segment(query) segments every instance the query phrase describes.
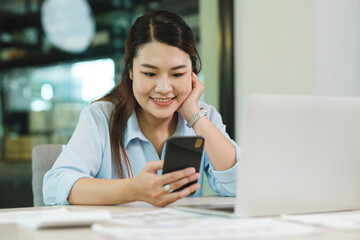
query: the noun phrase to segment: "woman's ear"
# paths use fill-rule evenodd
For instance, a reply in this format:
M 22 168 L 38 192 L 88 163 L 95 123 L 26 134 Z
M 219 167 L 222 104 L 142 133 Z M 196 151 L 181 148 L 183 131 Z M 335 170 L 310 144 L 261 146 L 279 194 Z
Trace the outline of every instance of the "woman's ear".
M 129 70 L 129 77 L 132 81 L 133 79 L 133 75 L 132 70 L 133 69 Z

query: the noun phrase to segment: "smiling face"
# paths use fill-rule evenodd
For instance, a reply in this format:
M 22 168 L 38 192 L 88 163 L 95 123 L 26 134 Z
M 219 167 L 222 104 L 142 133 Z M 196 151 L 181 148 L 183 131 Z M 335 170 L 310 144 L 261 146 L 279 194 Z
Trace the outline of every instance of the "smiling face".
M 192 88 L 192 67 L 189 55 L 180 49 L 160 42 L 150 42 L 141 47 L 138 51 L 136 56 L 133 61 L 133 67 L 130 71 L 130 76 L 133 82 L 133 92 L 136 100 L 141 108 L 138 113 L 140 117 L 161 119 L 165 119 L 172 118 L 175 112 L 191 92 Z

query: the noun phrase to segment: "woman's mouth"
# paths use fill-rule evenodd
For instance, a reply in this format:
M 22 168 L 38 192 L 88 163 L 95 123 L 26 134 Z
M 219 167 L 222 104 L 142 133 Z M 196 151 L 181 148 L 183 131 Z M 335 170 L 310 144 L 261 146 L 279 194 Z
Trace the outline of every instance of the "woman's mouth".
M 150 97 L 150 98 L 156 105 L 161 106 L 167 106 L 169 105 L 174 101 L 175 97 L 171 98 L 156 98 Z

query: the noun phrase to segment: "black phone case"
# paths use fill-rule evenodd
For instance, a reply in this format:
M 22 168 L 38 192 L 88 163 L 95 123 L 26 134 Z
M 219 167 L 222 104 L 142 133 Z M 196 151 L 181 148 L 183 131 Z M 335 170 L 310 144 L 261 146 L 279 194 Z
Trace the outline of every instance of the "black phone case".
M 204 144 L 204 138 L 200 136 L 193 136 L 189 137 L 185 136 L 183 137 L 172 137 L 167 140 L 165 152 L 165 158 L 163 170 L 163 174 L 183 169 L 189 167 L 194 167 L 196 170 L 196 172 L 199 172 L 203 152 Z M 198 181 L 194 181 L 183 186 L 174 191 L 179 191 L 197 182 Z

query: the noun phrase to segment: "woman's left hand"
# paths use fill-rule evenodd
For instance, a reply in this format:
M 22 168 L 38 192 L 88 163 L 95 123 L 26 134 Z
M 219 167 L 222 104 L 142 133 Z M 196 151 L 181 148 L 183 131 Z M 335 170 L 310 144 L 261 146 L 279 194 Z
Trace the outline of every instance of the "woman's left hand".
M 200 109 L 198 106 L 198 102 L 202 93 L 203 93 L 205 87 L 196 74 L 193 71 L 192 76 L 192 90 L 188 96 L 182 104 L 177 110 L 182 116 L 186 121 L 189 121 L 196 113 L 200 111 Z

